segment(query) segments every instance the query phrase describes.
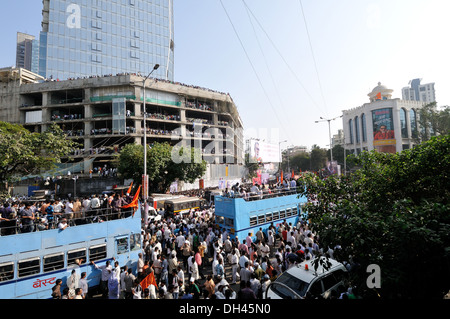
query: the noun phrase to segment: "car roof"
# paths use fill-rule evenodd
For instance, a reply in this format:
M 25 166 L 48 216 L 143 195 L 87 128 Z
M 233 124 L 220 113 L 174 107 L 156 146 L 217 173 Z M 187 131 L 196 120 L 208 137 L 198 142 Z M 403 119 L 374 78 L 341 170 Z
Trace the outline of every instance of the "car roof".
M 324 271 L 324 268 L 320 265 L 318 266 L 317 271 L 314 270 L 314 266 L 312 263 L 314 259 L 312 260 L 305 261 L 292 267 L 287 270 L 287 272 L 297 278 L 309 283 L 315 278 L 319 276 L 337 268 L 342 268 L 340 269 L 346 270 L 343 264 L 333 259 L 329 258 L 328 261 L 331 262 L 331 266 L 328 271 Z M 304 269 L 306 264 L 308 266 L 308 270 Z

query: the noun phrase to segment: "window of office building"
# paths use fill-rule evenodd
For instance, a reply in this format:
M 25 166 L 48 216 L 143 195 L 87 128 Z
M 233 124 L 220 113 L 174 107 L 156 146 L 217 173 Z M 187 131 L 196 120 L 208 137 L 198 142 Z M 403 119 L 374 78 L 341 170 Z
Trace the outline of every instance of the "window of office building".
M 402 138 L 408 138 L 407 124 L 406 115 L 406 110 L 402 108 L 400 110 L 400 122 L 401 134 Z
M 366 123 L 366 117 L 364 113 L 361 116 L 361 128 L 362 138 L 363 142 L 366 142 L 367 140 Z
M 349 123 L 349 130 L 350 140 L 350 144 L 353 144 L 353 123 L 352 119 L 350 119 L 348 125 Z
M 360 143 L 360 137 L 359 124 L 359 120 L 358 116 L 356 116 L 354 121 L 355 123 L 355 129 L 356 143 Z
M 417 138 L 418 136 L 417 119 L 416 111 L 413 109 L 411 109 L 410 112 L 410 118 L 411 136 L 413 138 Z

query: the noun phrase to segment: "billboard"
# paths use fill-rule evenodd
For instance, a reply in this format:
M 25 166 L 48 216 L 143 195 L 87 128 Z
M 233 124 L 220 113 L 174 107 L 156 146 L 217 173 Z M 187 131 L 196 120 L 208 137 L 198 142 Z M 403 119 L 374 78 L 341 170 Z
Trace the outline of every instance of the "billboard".
M 249 149 L 250 156 L 250 160 L 253 162 L 267 163 L 274 162 L 280 162 L 280 154 L 279 143 L 270 143 L 262 141 L 256 140 L 250 140 L 250 151 Z
M 383 108 L 383 109 L 372 110 L 373 132 L 373 143 L 374 149 L 379 152 L 392 153 L 396 153 L 396 141 L 394 132 L 393 115 L 392 108 Z

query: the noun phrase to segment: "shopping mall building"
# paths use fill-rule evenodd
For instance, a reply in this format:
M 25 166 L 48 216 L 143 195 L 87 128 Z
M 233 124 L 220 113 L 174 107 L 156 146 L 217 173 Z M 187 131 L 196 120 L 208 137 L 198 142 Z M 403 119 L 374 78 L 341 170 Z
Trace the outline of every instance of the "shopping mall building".
M 399 152 L 405 149 L 410 149 L 416 144 L 419 130 L 418 115 L 418 110 L 426 104 L 425 102 L 410 100 L 404 100 L 397 98 L 392 98 L 392 94 L 393 90 L 388 88 L 380 83 L 368 94 L 370 101 L 361 106 L 343 111 L 343 126 L 344 132 L 345 148 L 348 153 L 358 154 L 363 151 L 377 150 L 381 152 Z

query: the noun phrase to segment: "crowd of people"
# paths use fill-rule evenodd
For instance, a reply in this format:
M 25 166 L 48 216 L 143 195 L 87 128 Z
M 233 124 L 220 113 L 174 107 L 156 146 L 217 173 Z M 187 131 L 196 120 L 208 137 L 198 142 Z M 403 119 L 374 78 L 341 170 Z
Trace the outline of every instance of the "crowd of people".
M 318 235 L 312 232 L 307 222 L 301 219 L 294 225 L 283 220 L 280 224 L 270 226 L 267 230 L 259 229 L 252 239 L 250 232 L 246 238 L 235 237 L 215 225 L 214 203 L 210 202 L 208 206 L 201 209 L 191 210 L 188 214 L 174 215 L 161 209 L 157 211 L 159 218 L 154 218 L 142 223 L 142 233 L 143 243 L 136 272 L 117 262 L 94 266 L 102 271 L 101 288 L 102 298 L 121 299 L 263 299 L 268 286 L 285 271 L 299 263 L 313 258 L 319 254 L 327 253 L 333 259 L 333 250 L 328 247 L 321 247 Z M 14 219 L 20 224 L 15 227 L 2 227 L 2 235 L 8 235 L 12 228 L 17 232 L 39 231 L 47 229 L 68 227 L 79 224 L 81 220 L 106 220 L 129 216 L 133 211 L 119 209 L 133 199 L 128 194 L 124 195 L 114 194 L 110 196 L 92 196 L 79 199 L 56 200 L 40 203 L 23 202 L 4 203 L 0 208 L 2 226 Z M 61 284 L 56 285 L 54 298 L 75 299 L 88 297 L 88 286 L 83 284 L 85 273 L 78 275 L 74 273 L 68 280 L 66 289 L 60 292 Z M 262 196 L 289 188 L 289 182 L 248 188 L 243 185 L 236 184 L 222 192 L 226 196 L 244 196 L 253 192 Z M 205 190 L 192 190 L 184 193 L 191 196 L 205 196 Z M 344 291 L 339 298 L 355 297 Z M 151 281 L 146 281 L 150 277 L 155 279 Z
M 132 208 L 121 208 L 132 201 L 132 197 L 128 194 L 122 195 L 118 194 L 102 195 L 93 194 L 95 195 L 78 198 L 57 199 L 53 200 L 34 201 L 26 199 L 13 199 L 0 202 L 0 235 L 3 236 L 59 228 L 66 226 L 73 226 L 82 224 L 126 217 L 132 214 Z
M 161 208 L 157 212 L 160 216 L 142 227 L 143 244 L 139 259 L 136 273 L 116 261 L 112 264 L 108 262 L 103 265 L 95 265 L 102 273 L 101 291 L 103 298 L 118 299 L 264 299 L 267 287 L 286 270 L 305 260 L 309 260 L 324 252 L 317 235 L 312 232 L 306 222 L 300 219 L 297 224 L 293 225 L 284 221 L 276 227 L 272 226 L 266 231 L 260 228 L 252 239 L 250 232 L 246 238 L 233 237 L 224 229 L 217 228 L 214 222 L 214 206 L 193 210 L 183 216 L 168 214 Z M 355 296 L 349 292 L 343 292 L 339 298 L 351 298 Z M 66 294 L 67 298 L 74 298 L 78 295 L 73 288 L 71 294 Z M 328 248 L 324 251 L 333 257 L 333 250 Z M 199 195 L 203 192 L 189 192 L 195 195 Z

